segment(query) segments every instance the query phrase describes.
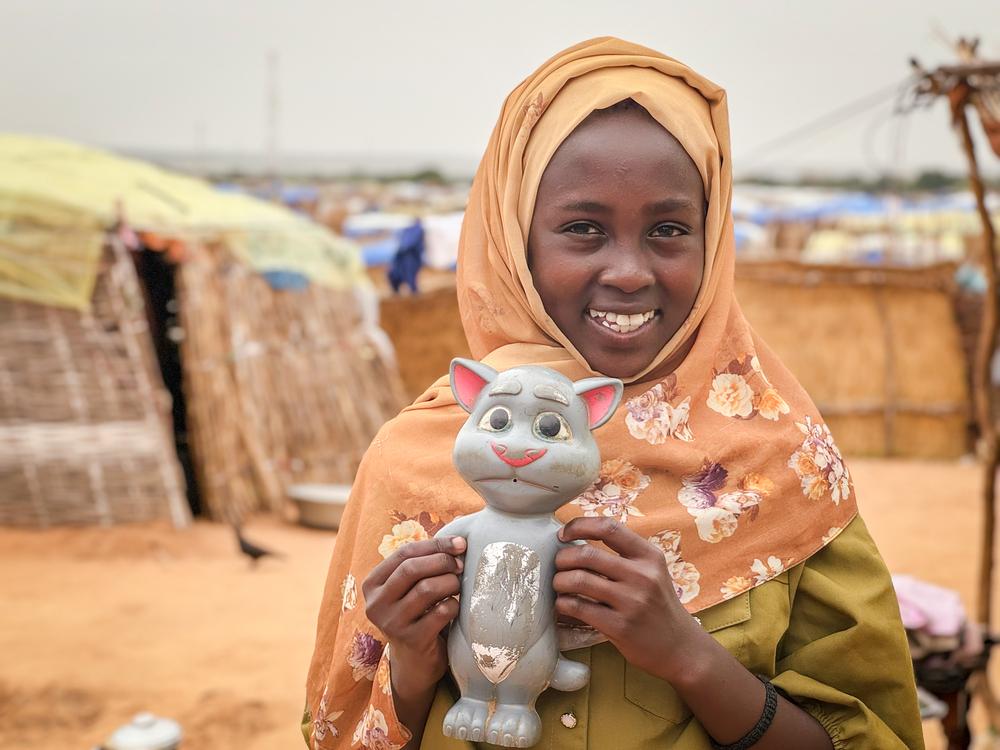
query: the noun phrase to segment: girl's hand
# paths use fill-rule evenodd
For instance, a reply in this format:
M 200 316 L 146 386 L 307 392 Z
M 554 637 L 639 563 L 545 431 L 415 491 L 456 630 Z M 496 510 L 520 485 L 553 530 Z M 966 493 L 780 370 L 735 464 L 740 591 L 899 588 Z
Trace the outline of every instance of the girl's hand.
M 413 542 L 402 546 L 372 570 L 362 584 L 367 618 L 386 636 L 391 649 L 390 653 L 392 682 L 395 692 L 405 699 L 428 694 L 444 675 L 448 664 L 446 639 L 443 631 L 459 613 L 459 603 L 452 597 L 460 592 L 460 574 L 463 569 L 462 555 L 466 548 L 466 541 L 459 536 Z
M 662 552 L 623 524 L 608 518 L 581 517 L 572 520 L 559 531 L 561 541 L 586 540 L 602 541 L 618 554 L 613 554 L 591 545 L 574 545 L 557 552 L 554 588 L 557 594 L 556 609 L 561 616 L 581 621 L 605 635 L 629 663 L 671 683 L 685 672 L 695 659 L 699 647 L 707 636 L 691 615 L 680 604 Z

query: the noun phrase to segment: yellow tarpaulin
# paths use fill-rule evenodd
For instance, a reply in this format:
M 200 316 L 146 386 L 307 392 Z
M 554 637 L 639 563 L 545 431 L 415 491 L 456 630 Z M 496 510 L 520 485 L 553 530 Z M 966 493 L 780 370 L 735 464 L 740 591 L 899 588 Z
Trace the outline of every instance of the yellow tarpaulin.
M 367 283 L 358 247 L 282 207 L 244 195 L 220 192 L 209 183 L 165 170 L 150 164 L 62 141 L 38 137 L 0 134 L 0 295 L 80 309 L 89 305 L 105 232 L 122 214 L 133 228 L 183 240 L 221 239 L 246 262 L 258 270 L 293 270 L 318 283 L 336 288 Z

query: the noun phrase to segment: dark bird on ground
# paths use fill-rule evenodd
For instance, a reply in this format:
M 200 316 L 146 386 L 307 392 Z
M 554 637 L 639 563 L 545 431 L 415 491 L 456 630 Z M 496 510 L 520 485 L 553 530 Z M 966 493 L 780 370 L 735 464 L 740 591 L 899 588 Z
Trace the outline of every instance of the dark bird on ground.
M 233 528 L 238 541 L 239 548 L 242 553 L 250 558 L 252 564 L 256 564 L 259 559 L 266 556 L 270 556 L 278 558 L 282 557 L 282 555 L 274 551 L 263 548 L 245 539 L 239 526 L 234 524 Z

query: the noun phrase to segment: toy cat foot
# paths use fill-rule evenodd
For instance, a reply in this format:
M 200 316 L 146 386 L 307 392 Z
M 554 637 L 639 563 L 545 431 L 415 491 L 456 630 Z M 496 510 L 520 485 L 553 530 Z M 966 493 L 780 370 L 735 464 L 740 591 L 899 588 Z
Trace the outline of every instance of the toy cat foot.
M 589 680 L 590 670 L 587 665 L 559 656 L 558 660 L 550 682 L 551 687 L 560 691 L 576 691 L 585 686 Z
M 448 711 L 443 723 L 443 732 L 445 736 L 454 737 L 460 740 L 469 740 L 475 742 L 484 739 L 486 725 L 489 714 L 489 704 L 484 701 L 463 697 Z
M 538 742 L 541 732 L 541 723 L 538 714 L 531 708 L 521 705 L 501 704 L 496 706 L 495 712 L 490 720 L 486 735 L 487 742 L 508 747 L 526 748 L 534 745 Z

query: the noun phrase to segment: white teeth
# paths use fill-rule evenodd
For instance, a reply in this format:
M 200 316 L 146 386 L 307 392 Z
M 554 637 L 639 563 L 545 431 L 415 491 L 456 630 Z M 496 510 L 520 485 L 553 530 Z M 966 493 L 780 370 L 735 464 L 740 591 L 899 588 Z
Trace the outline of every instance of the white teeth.
M 603 325 L 611 330 L 621 333 L 628 333 L 638 329 L 655 316 L 655 310 L 634 314 L 621 314 L 613 312 L 596 310 L 591 308 L 587 310 L 591 317 L 597 319 Z

